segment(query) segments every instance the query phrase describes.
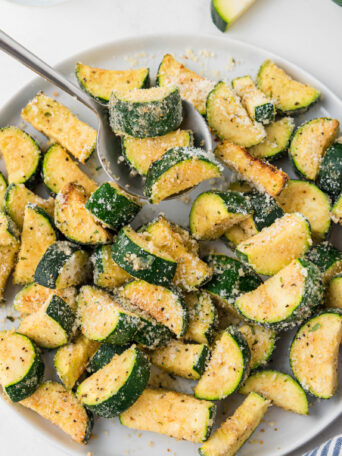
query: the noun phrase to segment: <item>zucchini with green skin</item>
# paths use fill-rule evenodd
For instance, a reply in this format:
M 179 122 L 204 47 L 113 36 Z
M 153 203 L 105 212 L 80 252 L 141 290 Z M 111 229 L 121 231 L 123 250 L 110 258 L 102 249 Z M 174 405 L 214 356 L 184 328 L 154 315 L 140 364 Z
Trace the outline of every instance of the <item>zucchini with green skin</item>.
M 0 207 L 3 208 L 6 192 L 8 185 L 6 180 L 2 173 L 0 171 Z
M 24 184 L 28 187 L 33 187 L 37 182 L 39 175 L 42 153 L 38 144 L 30 135 L 16 127 L 12 126 L 0 128 L 0 150 L 4 159 L 8 177 L 9 184 L 13 183 L 20 184 Z
M 306 318 L 310 316 L 315 309 L 321 304 L 323 296 L 322 275 L 318 267 L 306 259 L 298 259 L 291 262 L 291 263 L 253 291 L 244 294 L 237 298 L 235 302 L 235 306 L 243 318 L 262 325 L 276 329 L 281 329 L 286 330 L 298 324 Z
M 164 135 L 178 128 L 182 121 L 182 104 L 179 89 L 174 87 L 155 87 L 148 89 L 138 89 L 131 91 L 113 91 L 110 98 L 109 105 L 109 111 L 110 125 L 114 132 L 121 134 L 126 134 L 138 138 L 142 138 L 160 136 Z
M 319 188 L 323 191 L 327 193 L 334 199 L 339 196 L 342 191 L 342 143 L 335 142 L 326 150 L 325 154 L 322 159 L 320 166 L 319 172 L 317 178 L 317 184 Z
M 331 215 L 331 217 L 334 223 L 340 223 L 338 224 L 342 225 L 342 192 L 341 194 L 337 199 L 335 203 L 332 208 Z
M 83 90 L 97 100 L 103 103 L 108 103 L 111 94 L 113 90 L 129 90 L 145 88 L 149 87 L 149 68 L 143 68 L 123 70 L 112 70 L 96 68 L 88 65 L 77 62 L 75 69 L 75 75 L 79 84 Z
M 19 248 L 19 241 L 9 245 L 0 245 L 0 265 L 1 263 L 0 272 L 0 303 L 4 301 L 3 294 L 6 287 L 7 282 L 11 273 L 14 268 L 16 263 L 17 255 Z
M 230 395 L 237 390 L 247 377 L 249 372 L 250 355 L 250 351 L 246 340 L 240 331 L 235 326 L 230 326 L 219 335 L 215 343 L 210 360 L 195 389 L 195 397 L 207 400 L 216 400 L 223 399 Z
M 330 307 L 335 308 L 341 308 L 342 310 L 342 276 L 338 274 L 338 276 L 331 278 L 328 283 L 326 293 L 326 306 L 330 308 Z
M 39 386 L 42 381 L 44 373 L 44 365 L 40 353 L 34 343 L 27 336 L 14 332 L 10 332 L 6 334 L 0 334 L 0 382 L 5 392 L 11 401 L 16 402 L 23 400 L 33 394 Z
M 110 362 L 114 355 L 120 355 L 131 346 L 129 345 L 115 345 L 103 342 L 98 348 L 91 358 L 87 366 L 87 370 L 90 374 L 96 372 L 101 369 Z
M 209 294 L 203 291 L 186 294 L 184 297 L 188 310 L 189 318 L 188 330 L 184 336 L 184 340 L 188 340 L 202 344 L 206 344 L 210 345 L 213 341 L 217 324 L 217 318 L 218 318 L 216 309 Z
M 5 246 L 16 244 L 19 242 L 19 238 L 20 234 L 18 228 L 11 218 L 6 214 L 0 210 L 0 245 Z
M 178 392 L 161 389 L 153 389 L 147 388 L 134 405 L 120 415 L 120 421 L 122 425 L 135 429 L 155 432 L 179 439 L 200 443 L 206 440 L 209 436 L 212 428 L 216 410 L 216 405 L 209 401 L 199 400 L 192 396 Z
M 131 406 L 139 397 L 143 392 L 147 384 L 150 373 L 149 363 L 146 355 L 140 350 L 134 346 L 119 354 L 115 354 L 109 363 L 99 370 L 94 373 L 80 384 L 77 389 L 77 395 L 86 408 L 103 417 L 110 418 L 117 416 Z
M 113 289 L 119 287 L 129 280 L 132 280 L 132 276 L 125 271 L 117 264 L 113 261 L 111 254 L 111 245 L 104 245 L 97 247 L 91 257 L 91 261 L 93 265 L 93 278 L 94 284 L 100 287 L 109 289 Z
M 305 390 L 314 396 L 324 399 L 329 399 L 334 395 L 337 388 L 338 381 L 337 376 L 338 356 L 342 333 L 342 314 L 340 309 L 327 309 L 309 320 L 299 329 L 293 340 L 290 351 L 290 363 L 293 374 L 303 388 Z
M 219 164 L 212 158 L 208 157 L 208 155 L 203 149 L 190 147 L 177 147 L 167 151 L 160 159 L 151 164 L 147 174 L 144 191 L 146 196 L 152 204 L 157 204 L 161 201 L 171 196 L 176 195 L 197 185 L 204 181 L 212 178 L 221 176 L 221 169 Z
M 225 32 L 246 10 L 253 4 L 255 0 L 211 0 L 211 17 L 214 24 L 220 31 Z
M 247 342 L 250 349 L 251 354 L 250 365 L 250 369 L 256 369 L 260 366 L 267 363 L 271 356 L 275 348 L 276 334 L 274 330 L 267 328 L 254 324 L 244 324 L 238 328 L 245 338 Z
M 319 267 L 323 274 L 323 278 L 324 284 L 328 282 L 330 278 L 342 272 L 342 252 L 336 248 L 328 241 L 324 241 L 311 247 L 306 254 L 305 258 L 313 263 Z

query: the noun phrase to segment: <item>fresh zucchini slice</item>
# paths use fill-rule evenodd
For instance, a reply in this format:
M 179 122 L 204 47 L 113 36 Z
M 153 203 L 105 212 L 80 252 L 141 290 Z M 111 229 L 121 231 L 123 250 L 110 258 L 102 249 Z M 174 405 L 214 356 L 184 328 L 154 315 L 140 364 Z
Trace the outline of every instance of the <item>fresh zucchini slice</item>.
M 202 240 L 208 240 L 217 239 L 225 233 L 232 226 L 239 223 L 247 218 L 251 211 L 250 205 L 243 194 L 228 190 L 224 192 L 216 191 L 209 191 L 199 194 L 192 205 L 189 220 L 191 234 L 197 239 Z
M 88 340 L 85 336 L 81 335 L 74 342 L 66 345 L 58 349 L 54 357 L 54 365 L 58 376 L 67 389 L 72 389 L 80 377 L 86 369 L 88 362 L 97 350 L 99 347 L 99 342 Z
M 90 374 L 96 372 L 101 369 L 110 362 L 114 355 L 120 355 L 130 347 L 130 345 L 115 345 L 107 343 L 101 343 L 96 351 L 91 358 L 87 366 L 87 370 Z
M 24 184 L 10 184 L 7 188 L 4 198 L 3 209 L 12 219 L 21 230 L 23 226 L 25 209 L 26 205 L 30 203 L 35 204 L 43 209 L 52 217 L 54 213 L 54 198 L 44 199 L 35 194 L 30 190 L 26 188 Z
M 250 370 L 255 369 L 267 363 L 271 356 L 275 348 L 276 334 L 274 330 L 267 328 L 254 324 L 245 324 L 239 327 L 239 331 L 242 333 L 246 340 L 250 349 L 251 354 L 250 365 Z
M 167 253 L 156 247 L 153 242 L 145 238 L 143 234 L 137 233 L 129 226 L 122 228 L 115 240 L 111 251 L 113 260 L 123 269 L 129 274 L 136 278 L 140 278 L 154 284 L 167 286 L 172 283 L 177 267 L 177 262 Z
M 246 340 L 240 331 L 235 326 L 229 326 L 217 339 L 213 349 L 211 357 L 202 376 L 196 386 L 194 395 L 198 398 L 208 400 L 215 400 L 224 399 L 238 389 L 248 375 L 249 371 L 250 355 L 250 351 Z
M 273 370 L 262 370 L 251 375 L 239 391 L 240 393 L 248 395 L 249 393 L 254 392 L 259 394 L 266 399 L 270 400 L 275 405 L 288 411 L 304 415 L 308 415 L 308 401 L 305 393 L 301 386 L 291 376 L 281 372 Z
M 182 236 L 176 230 L 172 224 L 163 216 L 159 216 L 157 220 L 148 225 L 146 232 L 154 244 L 163 251 L 167 252 L 177 263 L 177 267 L 173 283 L 187 291 L 193 291 L 209 280 L 212 274 L 210 267 L 200 259 L 198 255 L 188 250 L 187 246 L 184 241 Z
M 134 346 L 119 354 L 115 354 L 109 363 L 82 382 L 77 389 L 77 395 L 86 408 L 103 417 L 110 418 L 117 416 L 134 404 L 146 387 L 150 373 L 149 363 L 146 355 L 140 350 Z
M 29 123 L 36 129 L 41 132 L 51 140 L 58 143 L 65 148 L 81 163 L 85 163 L 95 149 L 96 145 L 97 131 L 76 117 L 69 109 L 57 101 L 40 92 L 23 109 L 21 115 L 24 120 Z
M 56 194 L 61 191 L 65 185 L 72 182 L 83 186 L 87 193 L 90 194 L 96 190 L 98 186 L 96 182 L 91 179 L 85 174 L 62 146 L 58 144 L 52 144 L 46 152 L 44 156 L 42 168 L 42 177 L 46 186 L 52 194 Z
M 93 425 L 93 420 L 91 416 L 77 399 L 74 394 L 59 383 L 49 381 L 40 385 L 35 393 L 21 402 L 22 405 L 36 412 L 41 416 L 59 427 L 72 438 L 76 442 L 85 444 L 89 440 Z
M 151 138 L 136 138 L 129 136 L 123 136 L 121 142 L 123 155 L 130 166 L 136 170 L 140 174 L 146 176 L 151 165 L 151 164 L 160 159 L 165 152 L 176 147 L 193 147 L 193 133 L 189 130 L 179 130 L 170 132 L 165 135 Z
M 166 326 L 178 337 L 184 336 L 188 328 L 188 311 L 184 300 L 179 292 L 173 288 L 167 288 L 160 286 L 151 284 L 142 280 L 135 280 L 124 285 L 120 291 L 121 296 L 129 300 L 135 306 L 145 311 L 153 317 L 160 323 Z
M 2 173 L 0 171 L 0 207 L 3 208 L 6 192 L 8 185 L 6 180 Z
M 18 332 L 27 336 L 35 342 L 40 347 L 48 349 L 54 349 L 66 344 L 75 330 L 76 317 L 72 308 L 66 301 L 56 294 L 52 294 L 47 300 L 43 306 L 38 311 L 27 316 L 21 321 Z
M 326 297 L 326 303 L 327 307 L 337 308 L 341 308 L 342 310 L 342 276 L 340 275 L 330 279 L 327 286 Z
M 253 4 L 255 0 L 211 0 L 211 17 L 214 24 L 220 31 L 225 32 L 246 10 Z
M 245 109 L 242 105 L 239 99 L 234 93 L 230 86 L 221 80 L 215 86 L 209 94 L 206 102 L 207 120 L 210 127 L 217 136 L 222 140 L 227 140 L 244 147 L 251 147 L 261 142 L 266 137 L 265 129 L 261 124 L 253 122 L 249 117 Z
M 338 356 L 342 333 L 342 315 L 340 309 L 330 309 L 324 311 L 320 314 L 315 316 L 305 323 L 298 331 L 292 343 L 290 351 L 290 363 L 293 374 L 301 385 L 303 389 L 315 396 L 324 399 L 328 399 L 334 395 L 337 387 L 337 370 Z
M 122 425 L 135 429 L 155 432 L 179 439 L 200 443 L 206 440 L 209 436 L 212 428 L 216 410 L 215 404 L 209 401 L 199 400 L 192 396 L 178 392 L 159 389 L 151 389 L 147 388 L 134 405 L 120 415 L 120 421 Z
M 199 75 L 186 67 L 180 62 L 179 62 L 170 54 L 165 54 L 158 69 L 157 78 L 157 85 L 164 87 L 176 86 L 179 90 L 182 98 L 192 103 L 199 112 L 204 115 L 206 112 L 206 100 L 208 95 L 215 83 Z
M 328 241 L 324 241 L 311 247 L 304 257 L 319 267 L 323 274 L 323 280 L 326 284 L 330 279 L 332 277 L 342 272 L 342 252 L 336 248 Z
M 251 77 L 249 76 L 242 76 L 244 77 L 239 77 L 232 80 L 232 87 L 240 98 L 243 105 L 247 111 L 248 115 L 254 120 L 263 124 L 266 125 L 274 121 L 275 117 L 275 109 L 274 102 L 269 98 L 259 89 L 255 85 Z
M 263 159 L 272 160 L 277 159 L 287 151 L 295 126 L 293 119 L 290 117 L 284 117 L 279 119 L 266 126 L 265 125 L 266 136 L 262 142 L 248 149 L 248 151 L 252 156 Z
M 158 367 L 170 373 L 171 374 L 190 379 L 199 379 L 205 370 L 207 360 L 208 360 L 210 352 L 208 346 L 204 344 L 194 344 L 186 343 L 177 340 L 173 340 L 165 347 L 154 351 L 151 355 L 151 362 Z
M 14 243 L 10 245 L 0 245 L 0 261 L 1 265 L 0 274 L 0 303 L 4 302 L 3 293 L 5 289 L 8 279 L 11 273 L 15 266 L 17 255 L 19 248 L 19 243 Z
M 215 154 L 225 165 L 233 171 L 239 174 L 242 179 L 249 182 L 261 192 L 265 192 L 275 197 L 281 193 L 288 180 L 288 176 L 286 173 L 272 165 L 258 158 L 255 158 L 242 147 L 224 140 L 223 142 L 216 147 Z
M 37 266 L 34 276 L 35 282 L 45 287 L 55 289 L 62 289 L 67 287 L 80 285 L 86 281 L 90 274 L 90 267 L 89 254 L 78 246 L 67 241 L 57 241 L 48 247 Z
M 259 274 L 268 275 L 273 275 L 291 263 L 291 261 L 304 255 L 312 243 L 310 225 L 306 218 L 301 213 L 295 213 L 291 214 L 286 214 L 282 217 L 275 220 L 273 224 L 265 228 L 259 233 L 239 244 L 236 248 L 236 254 L 238 258 L 247 263 Z
M 256 323 L 277 329 L 289 329 L 298 324 L 312 314 L 313 310 L 321 304 L 323 293 L 321 274 L 319 268 L 308 260 L 302 259 L 292 260 L 291 263 L 256 289 L 237 298 L 234 305 L 244 318 Z
M 83 90 L 84 90 L 95 99 L 103 103 L 107 103 L 113 90 L 129 90 L 145 88 L 149 86 L 149 68 L 143 68 L 123 70 L 110 70 L 97 68 L 78 62 L 75 69 L 75 74 L 78 82 Z
M 317 178 L 322 159 L 327 150 L 337 137 L 339 130 L 339 123 L 336 119 L 324 118 L 323 117 L 311 120 L 301 125 L 296 131 L 292 139 L 289 150 L 289 157 L 297 173 L 306 179 L 313 180 Z
M 225 420 L 204 445 L 199 450 L 200 456 L 234 456 L 252 434 L 260 423 L 271 403 L 266 399 L 255 392 L 251 392 L 244 401 L 235 411 L 233 415 Z
M 310 106 L 318 100 L 320 96 L 320 92 L 314 88 L 293 79 L 282 69 L 270 60 L 266 60 L 260 67 L 257 77 L 257 84 L 258 88 L 275 101 L 276 107 L 281 113 L 294 115 L 302 113 L 307 110 Z
M 188 308 L 189 320 L 188 329 L 184 337 L 185 339 L 202 344 L 211 344 L 213 341 L 217 324 L 217 312 L 215 307 L 209 294 L 203 291 L 186 294 L 184 298 Z
M 106 244 L 110 243 L 112 238 L 111 234 L 98 223 L 88 211 L 85 206 L 87 199 L 87 195 L 85 190 L 81 185 L 70 183 L 63 187 L 56 197 L 55 204 L 55 222 L 57 227 L 64 235 L 68 239 L 82 245 L 91 245 Z
M 103 184 L 96 190 L 92 194 L 85 204 L 86 209 L 93 215 L 93 217 L 105 227 L 113 230 L 118 231 L 125 225 L 131 222 L 141 209 L 142 205 L 138 198 L 124 191 L 116 184 L 112 182 Z
M 109 107 L 110 125 L 114 132 L 129 135 L 138 138 L 142 138 L 160 136 L 164 135 L 178 128 L 182 121 L 182 104 L 179 89 L 173 86 L 171 87 L 155 87 L 148 89 L 138 89 L 131 91 L 113 91 L 109 103 Z
M 38 144 L 30 135 L 16 127 L 12 126 L 0 128 L 0 150 L 4 159 L 8 177 L 9 184 L 13 183 L 20 184 L 24 184 L 29 187 L 33 187 L 37 182 L 37 178 L 39 177 L 40 165 L 42 153 Z
M 13 221 L 10 217 L 0 210 L 0 245 L 3 246 L 14 245 L 18 244 L 19 240 L 19 231 L 17 227 Z
M 40 353 L 34 343 L 27 336 L 12 332 L 5 334 L 0 334 L 0 383 L 10 400 L 14 402 L 20 401 L 28 397 L 36 391 L 42 381 L 44 372 L 44 365 Z
M 331 217 L 334 223 L 340 223 L 338 224 L 342 225 L 342 192 L 341 194 L 338 198 L 333 206 L 331 213 Z
M 82 332 L 88 339 L 118 345 L 126 344 L 132 340 L 139 326 L 139 318 L 122 307 L 113 296 L 96 287 L 87 285 L 81 288 L 77 299 L 78 306 L 77 310 Z
M 168 151 L 158 160 L 151 165 L 148 171 L 145 184 L 145 194 L 152 204 L 156 204 L 167 198 L 178 194 L 195 186 L 204 181 L 212 178 L 221 176 L 221 169 L 219 164 L 208 156 L 203 149 L 190 147 L 177 147 Z
M 113 260 L 111 254 L 111 246 L 107 245 L 97 247 L 91 257 L 92 262 L 94 271 L 93 276 L 94 284 L 100 287 L 109 289 L 113 289 L 119 287 L 129 280 L 132 280 L 132 276 L 125 271 L 117 264 Z
M 342 191 L 342 143 L 335 142 L 326 150 L 325 154 L 322 159 L 317 179 L 317 184 L 321 190 L 329 194 L 333 199 L 337 198 Z
M 13 284 L 26 284 L 33 281 L 35 271 L 38 264 L 48 247 L 57 240 L 57 231 L 50 217 L 45 210 L 35 204 L 29 203 L 25 208 L 23 228 L 21 239 L 21 244 L 18 256 L 18 261 L 14 271 Z

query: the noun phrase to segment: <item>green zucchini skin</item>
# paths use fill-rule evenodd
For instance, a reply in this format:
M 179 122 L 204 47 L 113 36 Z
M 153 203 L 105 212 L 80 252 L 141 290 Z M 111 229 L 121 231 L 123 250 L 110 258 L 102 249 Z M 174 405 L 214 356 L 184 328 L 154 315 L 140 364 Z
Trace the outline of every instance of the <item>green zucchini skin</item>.
M 336 199 L 342 191 L 342 144 L 338 143 L 334 143 L 326 152 L 323 158 L 321 163 L 319 172 L 317 182 L 318 187 L 323 191 L 327 193 L 334 199 Z
M 90 360 L 87 367 L 87 371 L 90 373 L 96 372 L 102 368 L 109 363 L 114 355 L 116 354 L 120 355 L 122 353 L 130 347 L 129 345 L 119 345 L 121 346 L 111 344 L 104 342 L 100 346 L 96 352 Z
M 119 231 L 123 226 L 131 222 L 140 210 L 141 209 L 141 205 L 127 197 L 110 183 L 104 183 L 96 190 L 92 194 L 85 204 L 86 209 L 105 226 L 115 231 Z
M 134 339 L 137 343 L 149 348 L 154 348 L 165 345 L 171 338 L 172 334 L 170 330 L 164 325 L 152 320 L 151 318 L 140 317 L 141 321 L 141 326 L 134 335 Z
M 47 315 L 58 323 L 69 336 L 72 333 L 76 319 L 76 317 L 70 307 L 63 299 L 56 295 L 53 295 L 50 300 L 49 304 L 45 312 Z
M 274 111 L 275 111 L 273 103 L 268 103 L 260 106 L 256 106 L 255 111 L 255 121 L 258 122 L 267 124 L 268 123 L 274 120 Z
M 255 191 L 247 192 L 246 196 L 249 200 L 251 207 L 253 211 L 253 217 L 254 223 L 258 231 L 273 224 L 276 219 L 281 217 L 285 214 L 274 198 L 268 195 Z
M 305 255 L 305 258 L 313 263 L 318 266 L 323 273 L 324 276 L 331 275 L 335 275 L 342 270 L 342 252 L 336 248 L 328 241 L 324 241 L 320 243 L 313 246 L 309 249 Z M 338 271 L 331 272 L 336 266 L 338 267 Z M 326 277 L 323 278 L 326 280 Z
M 201 376 L 203 373 L 205 369 L 207 361 L 210 355 L 210 350 L 208 346 L 207 345 L 203 345 L 203 348 L 201 353 L 197 360 L 196 364 L 194 364 L 193 369 L 195 371 Z
M 228 29 L 229 25 L 221 16 L 217 10 L 215 6 L 215 0 L 211 0 L 210 10 L 211 14 L 212 21 L 217 28 L 222 32 L 224 32 Z

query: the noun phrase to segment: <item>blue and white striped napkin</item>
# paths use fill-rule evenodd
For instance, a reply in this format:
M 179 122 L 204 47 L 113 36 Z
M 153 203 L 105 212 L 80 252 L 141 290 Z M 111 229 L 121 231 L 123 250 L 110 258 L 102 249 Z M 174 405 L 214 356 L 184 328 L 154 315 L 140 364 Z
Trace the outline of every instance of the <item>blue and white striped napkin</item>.
M 329 440 L 317 448 L 304 454 L 303 456 L 342 456 L 342 435 L 339 435 Z

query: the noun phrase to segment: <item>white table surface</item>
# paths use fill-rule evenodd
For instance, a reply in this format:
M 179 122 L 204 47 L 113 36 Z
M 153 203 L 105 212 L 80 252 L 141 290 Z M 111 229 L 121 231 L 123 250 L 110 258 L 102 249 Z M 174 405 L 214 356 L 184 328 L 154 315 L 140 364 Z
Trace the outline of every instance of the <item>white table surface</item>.
M 168 33 L 186 32 L 221 35 L 211 22 L 209 11 L 209 0 L 70 0 L 59 5 L 45 8 L 25 7 L 0 0 L 0 28 L 9 34 L 51 64 L 54 64 L 73 54 L 102 43 L 129 36 L 163 32 Z M 258 0 L 248 11 L 231 29 L 227 35 L 262 47 L 290 60 L 316 76 L 342 98 L 342 59 L 340 55 L 340 44 L 342 40 L 342 9 L 330 0 Z M 26 429 L 25 424 L 14 417 L 0 416 L 0 426 L 1 456 L 18 456 L 22 454 L 26 456 L 62 456 L 62 452 L 51 447 L 38 435 Z M 0 107 L 20 88 L 32 78 L 32 73 L 6 55 L 0 54 Z M 341 431 L 342 418 L 314 440 L 290 456 L 298 456 Z

